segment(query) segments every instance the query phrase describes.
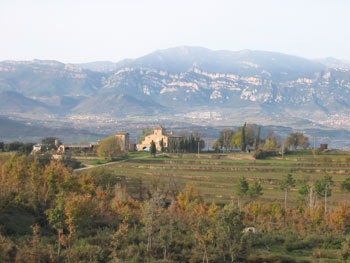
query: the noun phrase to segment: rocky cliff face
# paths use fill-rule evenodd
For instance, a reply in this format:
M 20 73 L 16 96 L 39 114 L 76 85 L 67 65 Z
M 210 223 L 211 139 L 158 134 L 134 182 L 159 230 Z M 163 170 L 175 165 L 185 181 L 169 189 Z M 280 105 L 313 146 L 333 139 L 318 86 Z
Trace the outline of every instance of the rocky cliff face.
M 115 73 L 107 79 L 103 81 L 100 92 L 127 93 L 147 98 L 147 96 L 155 100 L 167 98 L 173 101 L 187 101 L 190 99 L 200 102 L 204 100 L 208 103 L 224 103 L 237 99 L 262 103 L 286 103 L 296 105 L 302 105 L 315 100 L 322 101 L 324 105 L 332 106 L 329 100 L 336 101 L 345 106 L 349 106 L 349 98 L 346 97 L 350 90 L 350 83 L 347 79 L 350 72 L 346 72 L 335 69 L 329 69 L 325 71 L 315 72 L 313 76 L 309 77 L 302 77 L 286 81 L 275 81 L 273 77 L 251 76 L 242 76 L 235 74 L 206 72 L 200 69 L 194 68 L 178 74 L 172 74 L 165 71 L 143 68 L 123 68 Z

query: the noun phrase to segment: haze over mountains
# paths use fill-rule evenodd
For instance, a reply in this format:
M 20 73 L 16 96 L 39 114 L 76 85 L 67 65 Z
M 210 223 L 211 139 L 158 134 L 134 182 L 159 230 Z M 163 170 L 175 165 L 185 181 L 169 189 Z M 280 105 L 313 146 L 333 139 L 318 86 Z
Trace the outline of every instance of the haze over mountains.
M 317 127 L 322 128 L 350 128 L 350 67 L 348 63 L 332 58 L 313 60 L 272 52 L 243 50 L 238 52 L 226 51 L 214 51 L 198 47 L 179 47 L 157 51 L 137 59 L 128 59 L 117 63 L 107 62 L 94 62 L 83 64 L 65 64 L 54 61 L 0 61 L 0 115 L 19 117 L 43 118 L 42 116 L 55 116 L 66 117 L 78 115 L 109 116 L 118 118 L 139 117 L 175 118 L 211 125 L 226 125 L 237 124 L 247 121 L 265 124 L 283 125 L 299 128 Z

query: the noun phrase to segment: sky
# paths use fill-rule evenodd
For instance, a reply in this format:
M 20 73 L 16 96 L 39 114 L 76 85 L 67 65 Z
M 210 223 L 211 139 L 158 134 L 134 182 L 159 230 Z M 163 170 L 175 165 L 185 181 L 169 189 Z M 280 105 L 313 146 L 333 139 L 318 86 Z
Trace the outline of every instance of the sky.
M 229 50 L 236 51 L 245 49 L 274 51 L 312 59 L 330 57 L 350 61 L 350 29 L 349 0 L 0 0 L 0 60 L 17 60 L 50 59 L 68 63 L 80 63 L 94 61 L 119 61 L 126 58 L 136 58 L 160 49 L 165 49 L 178 46 L 200 46 L 215 50 Z

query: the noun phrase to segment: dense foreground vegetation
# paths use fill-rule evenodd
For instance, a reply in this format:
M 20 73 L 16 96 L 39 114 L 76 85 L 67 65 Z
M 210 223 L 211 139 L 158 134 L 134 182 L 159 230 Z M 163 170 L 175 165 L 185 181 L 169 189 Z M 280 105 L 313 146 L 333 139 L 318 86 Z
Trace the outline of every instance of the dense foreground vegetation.
M 33 156 L 3 154 L 0 163 L 0 262 L 337 262 L 346 261 L 350 255 L 350 205 L 347 201 L 348 190 L 347 179 L 350 170 L 349 155 L 344 154 L 315 156 L 311 154 L 290 155 L 283 159 L 254 160 L 247 154 L 225 155 L 170 155 L 156 158 L 132 159 L 106 167 L 74 172 L 60 162 L 43 163 Z

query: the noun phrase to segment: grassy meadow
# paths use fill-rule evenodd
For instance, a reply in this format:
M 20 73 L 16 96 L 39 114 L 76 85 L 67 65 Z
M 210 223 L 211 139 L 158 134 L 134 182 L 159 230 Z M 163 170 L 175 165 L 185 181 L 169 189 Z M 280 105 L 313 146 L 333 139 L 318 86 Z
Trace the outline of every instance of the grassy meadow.
M 307 152 L 298 152 L 281 157 L 274 157 L 262 160 L 255 160 L 251 153 L 240 153 L 214 154 L 210 153 L 194 154 L 166 154 L 152 157 L 147 153 L 132 153 L 127 160 L 121 161 L 105 166 L 89 169 L 78 173 L 88 172 L 92 173 L 104 168 L 119 177 L 124 179 L 129 189 L 138 189 L 140 184 L 145 188 L 156 186 L 181 189 L 187 184 L 194 184 L 201 193 L 205 201 L 220 204 L 225 204 L 237 200 L 236 184 L 243 175 L 249 182 L 259 181 L 264 189 L 259 201 L 274 202 L 284 202 L 284 193 L 280 186 L 281 182 L 287 174 L 292 174 L 297 183 L 290 193 L 290 204 L 293 205 L 293 200 L 297 199 L 298 186 L 304 181 L 312 183 L 326 175 L 331 175 L 334 182 L 333 193 L 329 200 L 329 205 L 336 204 L 345 198 L 347 194 L 341 191 L 340 185 L 350 173 L 350 153 L 331 151 L 324 153 L 313 154 L 308 150 Z

